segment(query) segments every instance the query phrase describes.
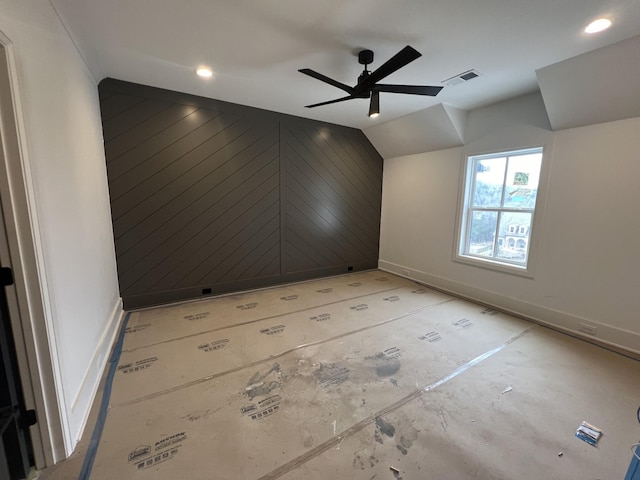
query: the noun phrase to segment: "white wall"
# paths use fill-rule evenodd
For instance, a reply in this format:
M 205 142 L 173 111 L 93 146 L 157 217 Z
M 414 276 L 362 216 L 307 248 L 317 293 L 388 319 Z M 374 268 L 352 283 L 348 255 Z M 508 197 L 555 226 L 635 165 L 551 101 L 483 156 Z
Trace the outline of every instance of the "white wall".
M 540 95 L 531 95 L 469 113 L 467 129 L 468 144 L 462 147 L 385 160 L 381 228 L 380 267 L 483 302 L 569 330 L 578 331 L 580 321 L 598 326 L 597 339 L 640 353 L 640 257 L 639 253 L 640 225 L 637 212 L 640 171 L 640 117 L 556 132 L 549 131 Z M 545 166 L 548 170 L 547 189 L 537 227 L 538 239 L 534 278 L 527 278 L 453 262 L 457 211 L 460 194 L 460 174 L 465 155 L 545 144 Z
M 52 362 L 65 445 L 53 445 L 53 461 L 71 453 L 82 432 L 122 311 L 118 291 L 97 86 L 49 2 L 34 0 L 3 0 L 0 6 L 0 30 L 9 40 L 15 63 L 24 151 L 22 161 L 29 201 L 29 211 L 37 254 L 38 273 L 43 292 L 42 299 L 51 358 L 41 358 L 39 362 Z

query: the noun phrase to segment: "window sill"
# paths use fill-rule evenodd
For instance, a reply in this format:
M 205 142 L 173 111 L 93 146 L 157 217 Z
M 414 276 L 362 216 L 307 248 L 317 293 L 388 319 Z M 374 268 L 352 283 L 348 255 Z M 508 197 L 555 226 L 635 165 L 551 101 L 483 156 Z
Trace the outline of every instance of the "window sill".
M 453 260 L 455 262 L 485 269 L 501 273 L 504 273 L 529 278 L 534 278 L 533 272 L 531 266 L 531 259 L 529 259 L 529 267 L 522 267 L 515 265 L 507 264 L 488 259 L 484 259 L 476 257 L 458 255 L 454 255 Z

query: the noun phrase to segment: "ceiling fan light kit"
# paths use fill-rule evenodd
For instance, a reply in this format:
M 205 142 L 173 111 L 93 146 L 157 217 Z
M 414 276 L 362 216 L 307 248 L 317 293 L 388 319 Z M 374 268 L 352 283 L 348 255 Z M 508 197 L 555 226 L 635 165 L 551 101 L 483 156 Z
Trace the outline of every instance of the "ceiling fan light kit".
M 379 91 L 375 90 L 371 92 L 371 96 L 370 107 L 368 116 L 372 118 L 378 117 L 379 113 Z
M 442 90 L 442 86 L 428 86 L 383 84 L 377 83 L 421 56 L 421 54 L 408 45 L 373 72 L 369 71 L 367 67 L 373 62 L 374 54 L 371 50 L 361 50 L 358 55 L 358 62 L 364 66 L 364 70 L 360 75 L 355 86 L 351 87 L 308 68 L 300 69 L 299 72 L 345 91 L 348 95 L 340 98 L 306 106 L 308 109 L 358 98 L 370 98 L 369 118 L 379 115 L 379 96 L 380 92 L 435 96 Z

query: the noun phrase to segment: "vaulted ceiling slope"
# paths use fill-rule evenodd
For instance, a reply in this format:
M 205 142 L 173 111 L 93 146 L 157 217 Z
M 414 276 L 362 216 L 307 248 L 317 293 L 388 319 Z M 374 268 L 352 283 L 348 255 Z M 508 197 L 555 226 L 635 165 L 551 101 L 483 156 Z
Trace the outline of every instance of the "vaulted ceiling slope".
M 363 129 L 367 133 L 384 131 L 385 122 L 399 122 L 408 137 L 417 132 L 415 124 L 439 125 L 430 138 L 413 138 L 414 148 L 433 149 L 464 143 L 464 115 L 467 111 L 540 90 L 553 128 L 558 129 L 639 115 L 637 98 L 640 73 L 640 0 L 545 0 L 509 2 L 502 0 L 407 0 L 399 3 L 382 0 L 323 0 L 309 3 L 296 0 L 213 0 L 207 1 L 151 0 L 50 0 L 97 80 L 110 77 Z M 340 97 L 345 92 L 297 72 L 301 68 L 310 68 L 343 83 L 354 85 L 363 67 L 357 63 L 357 52 L 366 48 L 375 51 L 372 71 L 408 44 L 423 55 L 386 79 L 384 83 L 442 85 L 444 80 L 473 68 L 482 75 L 465 83 L 445 87 L 437 97 L 381 93 L 381 114 L 376 120 L 367 117 L 368 99 L 358 99 L 307 110 L 303 106 Z M 591 20 L 603 16 L 613 19 L 614 27 L 597 35 L 587 35 L 582 30 Z M 197 65 L 209 65 L 215 73 L 206 81 L 193 74 Z
M 551 124 L 554 130 L 569 128 L 640 116 L 640 35 L 537 70 L 537 77 Z

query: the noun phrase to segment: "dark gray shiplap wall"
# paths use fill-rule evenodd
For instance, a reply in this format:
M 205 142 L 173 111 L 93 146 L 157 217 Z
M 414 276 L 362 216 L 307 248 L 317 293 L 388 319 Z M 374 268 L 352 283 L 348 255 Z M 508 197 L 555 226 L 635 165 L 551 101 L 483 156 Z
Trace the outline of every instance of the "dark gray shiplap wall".
M 120 290 L 126 309 L 207 295 L 252 288 L 377 267 L 378 256 L 382 174 L 382 158 L 359 130 L 106 78 L 99 87 Z

